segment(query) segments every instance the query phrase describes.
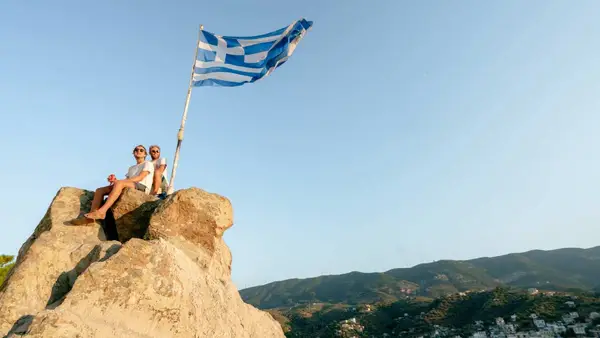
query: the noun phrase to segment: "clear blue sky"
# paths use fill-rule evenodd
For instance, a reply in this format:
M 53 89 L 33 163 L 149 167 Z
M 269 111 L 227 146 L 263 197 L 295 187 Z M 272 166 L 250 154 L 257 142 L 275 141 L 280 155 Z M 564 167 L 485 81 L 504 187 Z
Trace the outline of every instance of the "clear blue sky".
M 281 279 L 358 271 L 379 271 L 442 259 L 465 259 L 540 248 L 589 247 L 600 244 L 599 128 L 600 124 L 599 1 L 320 1 L 27 1 L 7 0 L 0 6 L 0 142 L 2 150 L 0 209 L 0 252 L 15 253 L 43 216 L 50 201 L 62 185 L 92 189 L 104 184 L 108 173 L 123 175 L 132 163 L 131 151 L 136 144 L 159 143 L 171 164 L 191 67 L 198 24 L 221 35 L 255 35 L 278 29 L 303 16 L 315 23 L 289 61 L 261 82 L 236 88 L 194 88 L 175 188 L 195 186 L 229 197 L 235 208 L 235 225 L 224 236 L 233 253 L 233 280 L 240 288 Z

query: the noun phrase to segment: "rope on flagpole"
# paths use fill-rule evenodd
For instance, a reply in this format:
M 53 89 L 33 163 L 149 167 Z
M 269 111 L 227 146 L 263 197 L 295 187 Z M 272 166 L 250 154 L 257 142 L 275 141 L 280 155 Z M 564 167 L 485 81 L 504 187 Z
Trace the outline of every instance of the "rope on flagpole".
M 178 163 L 180 150 L 184 135 L 184 130 L 185 124 L 187 117 L 187 113 L 191 96 L 193 82 L 193 78 L 195 70 L 195 66 L 197 58 L 198 51 L 198 47 L 200 40 L 200 34 L 202 34 L 203 26 L 204 25 L 200 25 L 198 33 L 198 39 L 195 48 L 195 53 L 191 73 L 189 84 L 184 107 L 180 128 L 177 135 L 178 140 L 174 157 L 172 170 L 167 194 L 170 195 L 174 192 L 174 182 L 176 174 Z

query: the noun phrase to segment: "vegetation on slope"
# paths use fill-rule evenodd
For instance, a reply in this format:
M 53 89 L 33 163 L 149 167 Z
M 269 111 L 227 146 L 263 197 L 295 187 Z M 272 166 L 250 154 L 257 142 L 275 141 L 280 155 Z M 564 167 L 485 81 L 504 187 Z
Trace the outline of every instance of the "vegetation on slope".
M 15 256 L 4 255 L 0 255 L 0 286 L 3 283 L 8 273 L 13 266 L 14 264 L 13 260 Z
M 523 253 L 461 261 L 444 260 L 420 265 L 410 268 L 394 269 L 380 273 L 366 273 L 354 272 L 342 275 L 322 276 L 314 278 L 287 280 L 241 290 L 240 294 L 246 302 L 263 309 L 294 306 L 311 302 L 357 304 L 400 300 L 414 295 L 437 297 L 469 290 L 490 290 L 499 286 L 510 286 L 522 288 L 532 287 L 547 290 L 566 291 L 570 289 L 578 289 L 591 290 L 600 285 L 600 246 L 589 249 L 575 249 L 571 248 L 548 251 L 535 250 Z
M 548 322 L 560 321 L 562 316 L 576 310 L 580 316 L 576 321 L 585 322 L 591 312 L 600 310 L 600 300 L 599 295 L 580 293 L 576 299 L 576 309 L 571 308 L 565 303 L 574 299 L 568 295 L 530 295 L 524 291 L 503 287 L 499 287 L 487 292 L 475 292 L 464 295 L 455 295 L 443 297 L 434 300 L 426 298 L 414 298 L 393 302 L 372 304 L 370 310 L 364 305 L 356 307 L 345 304 L 330 304 L 304 305 L 289 309 L 269 310 L 273 313 L 278 313 L 278 318 L 285 318 L 286 333 L 287 337 L 326 337 L 345 336 L 343 326 L 353 328 L 344 322 L 354 319 L 361 329 L 345 332 L 350 336 L 363 337 L 382 336 L 386 334 L 393 336 L 419 336 L 432 332 L 436 325 L 460 336 L 470 335 L 478 329 L 474 321 L 482 321 L 485 326 L 494 325 L 496 318 L 502 318 L 508 323 L 512 323 L 522 330 L 534 329 L 530 315 L 534 313 Z M 512 322 L 511 315 L 516 315 L 516 320 Z
M 352 272 L 344 275 L 323 276 L 306 279 L 294 279 L 283 282 L 277 282 L 258 287 L 242 290 L 241 294 L 246 302 L 265 309 L 286 306 L 293 306 L 299 303 L 319 302 L 332 303 L 347 303 L 372 302 L 384 300 L 397 300 L 402 294 L 401 290 L 409 288 L 416 289 L 417 285 L 408 281 L 400 280 L 383 273 L 366 273 Z

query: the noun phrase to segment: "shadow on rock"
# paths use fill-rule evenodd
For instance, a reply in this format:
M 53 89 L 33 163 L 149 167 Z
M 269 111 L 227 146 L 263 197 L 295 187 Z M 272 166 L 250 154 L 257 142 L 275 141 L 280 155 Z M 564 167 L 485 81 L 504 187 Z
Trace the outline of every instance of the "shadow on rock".
M 13 325 L 5 337 L 9 337 L 11 335 L 22 335 L 26 334 L 29 329 L 29 328 L 33 321 L 34 317 L 33 315 L 25 315 L 21 317 L 13 324 Z
M 118 241 L 124 243 L 133 238 L 143 239 L 148 229 L 149 224 L 149 220 L 153 212 L 162 201 L 160 200 L 153 200 L 147 201 L 141 200 L 136 200 L 134 205 L 128 205 L 125 203 L 117 204 L 113 211 L 116 233 L 117 231 Z
M 104 257 L 99 260 L 99 262 L 103 262 L 107 260 L 118 252 L 122 247 L 122 245 L 118 244 L 112 244 L 106 251 Z
M 110 241 L 113 240 L 117 240 L 118 242 L 118 236 L 116 224 L 113 212 L 109 209 L 106 214 L 106 216 L 103 222 L 102 221 L 102 226 L 106 240 Z M 100 239 L 100 235 L 99 233 L 99 237 Z
M 83 217 L 84 214 L 90 212 L 92 200 L 93 200 L 94 193 L 90 191 L 84 190 L 82 194 L 79 197 L 79 212 L 77 217 L 75 218 Z M 63 223 L 63 225 L 68 225 L 68 226 L 72 225 L 69 220 Z
M 95 245 L 93 249 L 83 258 L 79 261 L 73 269 L 60 274 L 52 288 L 52 291 L 46 306 L 47 309 L 53 309 L 62 304 L 66 295 L 70 292 L 77 278 L 94 262 L 98 261 L 100 258 L 100 253 L 103 248 L 99 245 Z M 114 249 L 114 247 L 119 245 L 112 245 L 109 249 L 103 259 L 108 259 L 113 254 L 117 252 L 120 248 Z M 113 252 L 109 257 L 109 251 Z

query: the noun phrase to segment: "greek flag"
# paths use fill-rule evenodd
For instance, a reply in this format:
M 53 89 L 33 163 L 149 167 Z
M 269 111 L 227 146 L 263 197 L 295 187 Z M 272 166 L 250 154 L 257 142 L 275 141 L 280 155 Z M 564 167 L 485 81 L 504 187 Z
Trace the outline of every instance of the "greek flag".
M 301 18 L 288 26 L 272 32 L 261 35 L 243 37 L 221 36 L 202 30 L 200 36 L 192 83 L 194 87 L 205 86 L 239 86 L 247 83 L 251 83 L 269 75 L 275 69 L 287 61 L 291 56 L 299 42 L 314 23 Z

